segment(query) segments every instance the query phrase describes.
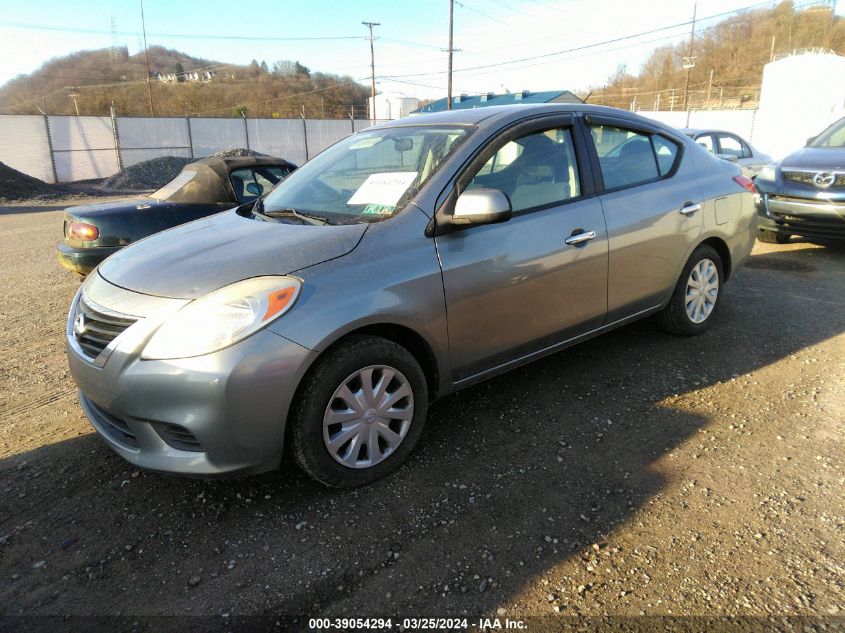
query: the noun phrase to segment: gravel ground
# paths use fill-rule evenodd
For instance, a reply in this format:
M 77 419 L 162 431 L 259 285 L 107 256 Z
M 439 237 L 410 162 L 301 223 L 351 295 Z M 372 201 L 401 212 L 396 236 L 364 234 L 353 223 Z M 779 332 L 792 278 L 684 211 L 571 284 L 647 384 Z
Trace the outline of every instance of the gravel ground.
M 828 630 L 842 630 L 845 607 L 845 470 L 845 250 L 801 244 L 778 246 L 758 244 L 748 264 L 726 288 L 718 323 L 711 332 L 691 340 L 662 334 L 650 321 L 637 323 L 444 399 L 432 408 L 428 430 L 409 463 L 396 474 L 367 488 L 343 491 L 324 489 L 288 466 L 280 472 L 234 481 L 191 480 L 136 470 L 99 442 L 79 409 L 63 355 L 65 311 L 79 283 L 56 264 L 52 250 L 60 235 L 60 207 L 0 208 L 0 245 L 5 261 L 0 316 L 0 615 L 208 615 L 200 628 L 227 630 L 238 616 L 264 615 L 277 630 L 304 630 L 308 617 L 426 616 L 528 618 L 529 630 L 557 630 L 569 615 L 823 616 Z

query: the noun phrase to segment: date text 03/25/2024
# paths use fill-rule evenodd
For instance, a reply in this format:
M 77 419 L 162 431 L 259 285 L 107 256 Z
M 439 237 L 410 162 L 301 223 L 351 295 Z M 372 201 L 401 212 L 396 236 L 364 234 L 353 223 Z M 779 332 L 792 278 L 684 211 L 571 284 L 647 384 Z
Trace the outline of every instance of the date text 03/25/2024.
M 310 618 L 309 623 L 309 630 L 369 630 L 374 631 L 395 629 L 405 631 L 442 630 L 456 630 L 477 629 L 482 631 L 489 630 L 527 630 L 527 624 L 521 620 L 512 620 L 508 618 L 480 618 L 473 620 L 466 618 L 404 618 L 400 619 L 388 618 Z

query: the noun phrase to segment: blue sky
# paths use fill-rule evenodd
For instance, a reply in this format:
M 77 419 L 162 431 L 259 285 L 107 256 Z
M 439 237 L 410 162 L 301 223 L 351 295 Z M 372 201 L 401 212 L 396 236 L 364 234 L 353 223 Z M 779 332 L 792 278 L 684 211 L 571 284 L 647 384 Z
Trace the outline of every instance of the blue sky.
M 360 0 L 353 2 L 322 0 L 295 1 L 280 0 L 144 0 L 148 44 L 179 49 L 191 55 L 243 65 L 251 60 L 298 60 L 314 70 L 349 75 L 366 83 L 369 76 L 369 49 L 362 20 L 381 22 L 375 31 L 376 74 L 391 77 L 377 80 L 379 91 L 406 93 L 410 96 L 437 97 L 445 93 L 448 0 Z M 477 92 L 584 88 L 602 83 L 622 62 L 635 70 L 654 47 L 688 39 L 689 25 L 671 28 L 637 38 L 563 54 L 554 53 L 688 21 L 692 16 L 694 0 L 458 0 L 455 7 L 455 75 L 455 92 Z M 112 45 L 111 20 L 115 20 L 118 44 L 128 46 L 131 55 L 142 49 L 139 0 L 35 0 L 24 3 L 17 0 L 0 0 L 0 83 L 32 71 L 48 59 L 82 49 L 102 48 Z M 751 0 L 698 0 L 698 17 L 702 18 L 762 3 Z M 213 39 L 217 34 L 258 38 L 352 37 L 344 40 L 309 40 Z M 549 56 L 490 68 L 476 67 L 543 55 Z M 714 19 L 701 21 L 700 28 L 716 23 Z

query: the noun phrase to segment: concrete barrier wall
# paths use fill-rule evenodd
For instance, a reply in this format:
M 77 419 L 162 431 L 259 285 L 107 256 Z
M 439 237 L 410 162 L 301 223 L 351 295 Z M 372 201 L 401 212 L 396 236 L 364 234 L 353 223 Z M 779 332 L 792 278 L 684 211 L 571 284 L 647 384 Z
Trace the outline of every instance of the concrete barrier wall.
M 200 158 L 219 151 L 235 147 L 251 149 L 301 164 L 339 140 L 374 123 L 366 120 L 196 118 L 174 117 L 147 118 L 143 117 L 114 117 L 15 115 L 0 115 L 0 161 L 15 169 L 50 183 L 105 178 L 132 164 L 162 156 L 175 156 Z

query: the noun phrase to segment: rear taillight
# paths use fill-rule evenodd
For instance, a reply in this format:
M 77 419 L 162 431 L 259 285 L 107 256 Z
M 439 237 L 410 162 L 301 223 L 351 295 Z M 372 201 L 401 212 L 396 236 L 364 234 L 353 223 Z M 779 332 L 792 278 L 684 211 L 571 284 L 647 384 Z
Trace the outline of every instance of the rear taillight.
M 738 184 L 753 194 L 757 194 L 756 188 L 752 179 L 743 175 L 739 175 L 732 178 Z
M 97 227 L 88 223 L 78 222 L 70 222 L 67 227 L 67 236 L 69 240 L 86 242 L 95 241 L 99 236 L 99 231 Z

